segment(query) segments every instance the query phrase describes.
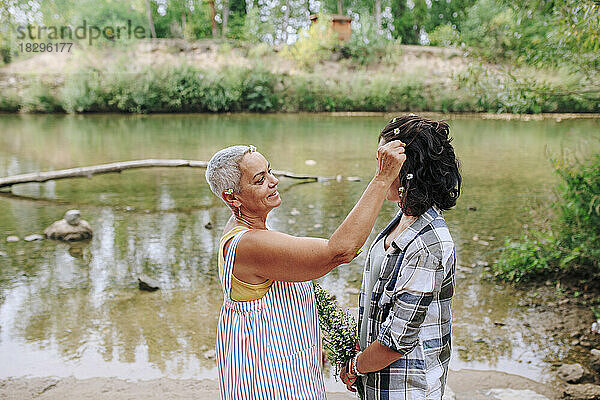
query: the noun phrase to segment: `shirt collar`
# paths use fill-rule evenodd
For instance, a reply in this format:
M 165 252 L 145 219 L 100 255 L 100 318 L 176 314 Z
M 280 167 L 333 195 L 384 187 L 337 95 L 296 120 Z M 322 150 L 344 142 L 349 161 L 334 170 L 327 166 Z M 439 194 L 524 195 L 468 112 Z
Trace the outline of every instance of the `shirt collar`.
M 433 206 L 420 216 L 399 235 L 394 240 L 390 248 L 394 247 L 398 249 L 402 252 L 404 252 L 408 246 L 424 228 L 440 215 L 440 211 L 437 207 Z M 400 211 L 398 220 L 398 222 L 402 215 Z
M 375 241 L 375 242 L 380 240 L 381 238 L 386 236 L 399 222 L 402 216 L 402 212 L 403 211 L 399 210 L 390 223 L 380 232 Z

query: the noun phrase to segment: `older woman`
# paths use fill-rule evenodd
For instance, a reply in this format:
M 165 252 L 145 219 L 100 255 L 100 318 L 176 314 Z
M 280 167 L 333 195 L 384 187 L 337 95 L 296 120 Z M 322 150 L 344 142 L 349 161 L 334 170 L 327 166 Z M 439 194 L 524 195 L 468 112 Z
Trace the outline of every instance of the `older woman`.
M 359 344 L 361 350 L 347 367 L 342 368 L 340 375 L 351 391 L 357 378 L 362 379 L 363 398 L 370 400 L 380 399 L 401 400 L 426 400 L 441 399 L 444 392 L 451 349 L 451 302 L 454 290 L 455 253 L 453 241 L 441 212 L 454 206 L 460 193 L 461 178 L 447 123 L 422 118 L 412 114 L 392 119 L 380 133 L 380 146 L 400 141 L 405 141 L 406 161 L 387 194 L 387 200 L 398 201 L 400 211 L 372 243 L 367 254 L 359 303 Z
M 207 166 L 206 177 L 212 191 L 230 207 L 233 213 L 225 227 L 219 250 L 219 273 L 224 293 L 224 301 L 219 319 L 217 337 L 217 361 L 222 399 L 325 399 L 322 371 L 321 341 L 315 300 L 311 280 L 323 276 L 337 266 L 352 260 L 368 237 L 390 186 L 396 178 L 405 159 L 403 143 L 395 141 L 378 147 L 378 163 L 377 172 L 354 208 L 329 239 L 296 237 L 268 229 L 266 223 L 269 212 L 282 203 L 277 190 L 278 179 L 272 175 L 269 162 L 252 146 L 235 146 L 224 149 L 215 154 Z

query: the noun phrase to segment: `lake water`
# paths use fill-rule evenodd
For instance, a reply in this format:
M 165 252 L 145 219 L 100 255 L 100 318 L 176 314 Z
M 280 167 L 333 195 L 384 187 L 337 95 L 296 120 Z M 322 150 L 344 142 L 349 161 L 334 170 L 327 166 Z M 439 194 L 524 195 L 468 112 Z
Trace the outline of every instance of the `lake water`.
M 210 192 L 202 169 L 164 168 L 129 171 L 92 177 L 14 186 L 12 194 L 0 194 L 0 253 L 0 307 L 0 378 L 28 376 L 122 377 L 131 379 L 172 378 L 217 378 L 214 360 L 205 357 L 215 344 L 215 331 L 222 298 L 216 272 L 216 250 L 229 210 Z M 114 115 L 65 116 L 31 115 L 0 115 L 0 176 L 146 158 L 208 160 L 218 149 L 235 144 L 254 144 L 270 161 L 274 169 L 326 176 L 337 175 L 361 177 L 361 182 L 302 183 L 288 178 L 280 178 L 282 205 L 271 213 L 269 224 L 275 229 L 295 235 L 328 237 L 354 205 L 374 172 L 378 131 L 388 122 L 386 117 L 340 117 L 317 115 L 177 115 L 128 116 Z M 456 208 L 444 214 L 457 246 L 459 263 L 454 310 L 454 352 L 450 368 L 494 369 L 543 381 L 547 379 L 550 365 L 557 359 L 570 357 L 569 338 L 542 337 L 526 322 L 535 311 L 519 304 L 526 292 L 482 279 L 482 264 L 493 260 L 506 237 L 516 238 L 531 221 L 530 207 L 549 201 L 551 188 L 557 181 L 549 159 L 571 149 L 581 151 L 598 144 L 599 120 L 496 121 L 449 116 L 451 131 L 464 178 L 463 192 Z M 91 243 L 71 246 L 52 241 L 6 243 L 6 236 L 39 233 L 73 207 L 79 209 L 95 230 Z M 346 307 L 356 306 L 365 253 L 348 265 L 340 266 L 322 279 L 322 285 Z M 162 290 L 150 293 L 137 290 L 137 277 L 141 272 L 160 281 Z M 389 202 L 384 206 L 369 242 L 397 211 L 397 204 Z M 329 390 L 340 390 L 340 385 L 328 379 Z M 215 228 L 204 228 L 209 221 Z

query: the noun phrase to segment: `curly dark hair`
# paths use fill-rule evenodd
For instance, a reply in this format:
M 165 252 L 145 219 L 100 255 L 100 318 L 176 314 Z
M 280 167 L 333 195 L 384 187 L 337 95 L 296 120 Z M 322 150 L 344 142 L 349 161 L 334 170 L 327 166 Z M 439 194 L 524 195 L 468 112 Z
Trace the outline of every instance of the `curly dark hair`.
M 459 162 L 455 155 L 449 134 L 449 126 L 445 122 L 426 119 L 413 114 L 393 118 L 383 129 L 379 137 L 386 143 L 396 140 L 400 140 L 406 144 L 405 153 L 407 158 L 399 174 L 400 186 L 404 188 L 399 204 L 404 214 L 412 216 L 419 216 L 426 212 L 433 204 L 442 210 L 447 210 L 455 206 L 460 193 L 462 180 L 459 169 Z

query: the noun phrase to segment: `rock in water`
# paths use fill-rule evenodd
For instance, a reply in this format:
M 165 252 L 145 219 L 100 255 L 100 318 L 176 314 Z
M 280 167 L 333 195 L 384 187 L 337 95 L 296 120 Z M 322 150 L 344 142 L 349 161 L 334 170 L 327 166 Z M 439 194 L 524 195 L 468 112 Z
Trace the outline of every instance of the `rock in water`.
M 159 289 L 159 282 L 145 275 L 140 275 L 138 278 L 139 288 L 140 290 L 149 291 L 155 291 Z
M 210 359 L 212 360 L 216 359 L 216 351 L 211 349 L 204 352 L 204 354 L 203 354 L 206 359 Z
M 567 385 L 563 392 L 563 398 L 567 399 L 580 400 L 595 400 L 600 399 L 600 386 L 592 384 L 579 384 L 575 385 Z
M 70 210 L 66 212 L 64 218 L 65 220 L 69 225 L 76 226 L 80 223 L 81 219 L 81 215 L 80 210 L 79 210 L 73 209 L 75 210 Z
M 4 252 L 1 252 L 0 250 L 0 257 L 4 258 L 9 256 L 8 255 L 8 254 Z
M 7 242 L 11 243 L 18 242 L 20 240 L 19 237 L 15 236 L 8 236 L 6 239 Z
M 557 373 L 559 378 L 569 383 L 580 383 L 584 381 L 588 381 L 592 379 L 590 372 L 586 370 L 579 364 L 564 364 L 558 369 Z
M 26 236 L 24 239 L 24 241 L 29 242 L 43 240 L 44 238 L 45 237 L 39 234 L 31 234 L 33 235 Z
M 65 217 L 61 220 L 55 222 L 43 231 L 46 237 L 52 239 L 66 241 L 78 241 L 90 239 L 93 235 L 92 229 L 87 221 L 81 219 L 80 212 L 79 210 L 70 210 L 65 213 Z
M 590 353 L 591 353 L 590 360 L 590 365 L 592 369 L 594 369 L 595 372 L 600 374 L 600 349 L 592 349 Z

